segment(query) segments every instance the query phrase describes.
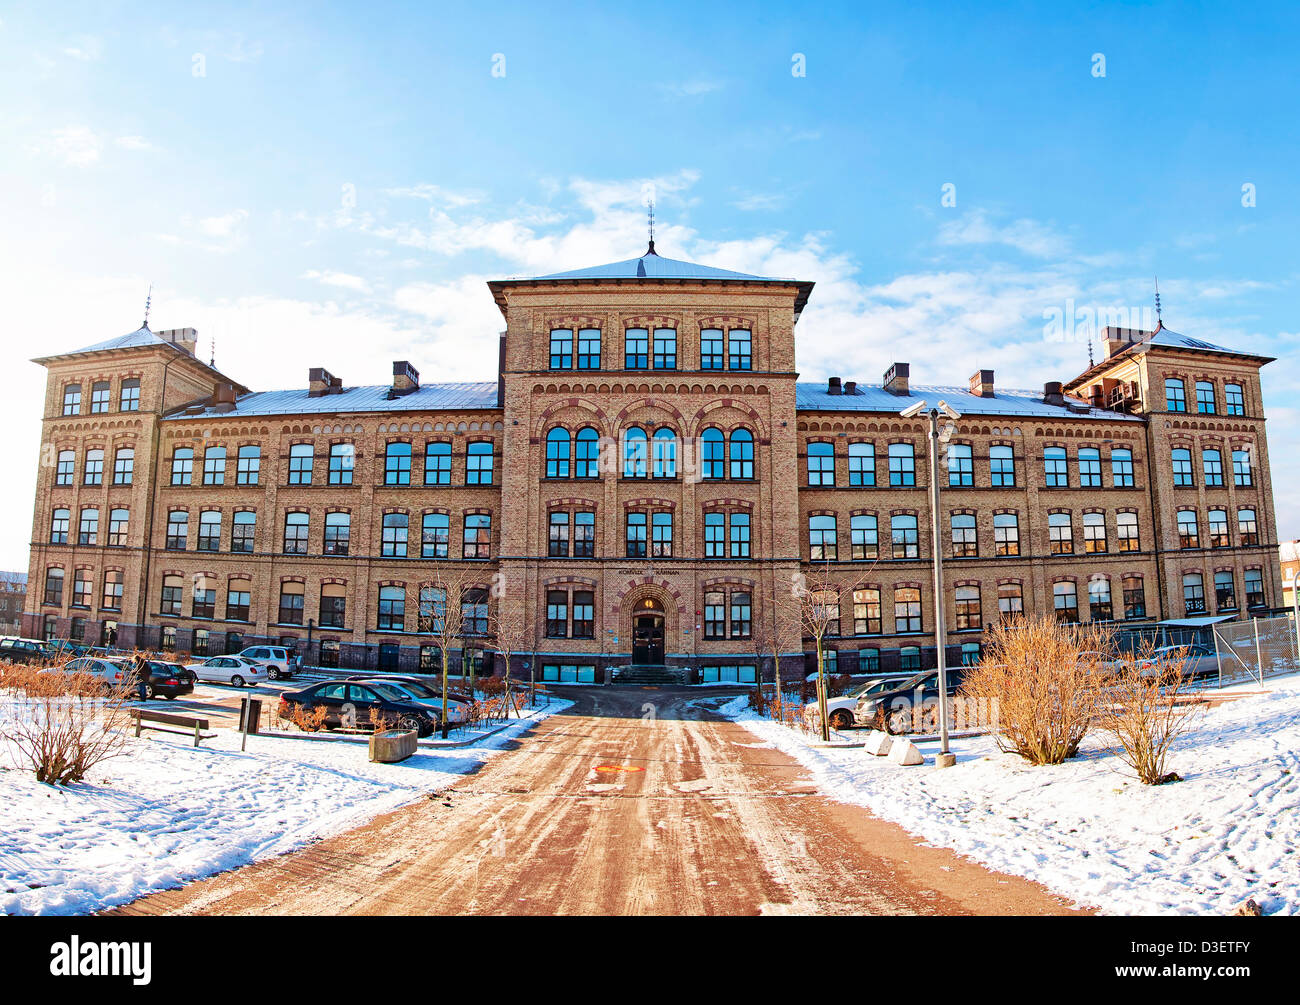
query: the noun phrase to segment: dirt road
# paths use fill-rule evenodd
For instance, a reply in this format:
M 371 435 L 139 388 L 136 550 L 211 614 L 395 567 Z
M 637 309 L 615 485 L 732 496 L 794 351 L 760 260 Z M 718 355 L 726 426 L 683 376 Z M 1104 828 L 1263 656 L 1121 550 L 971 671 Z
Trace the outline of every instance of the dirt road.
M 995 874 L 941 849 L 923 847 L 901 828 L 818 795 L 803 768 L 787 756 L 759 745 L 753 734 L 695 706 L 699 691 L 576 687 L 565 693 L 579 704 L 551 718 L 457 787 L 291 854 L 141 899 L 114 914 L 740 914 L 767 913 L 870 914 L 1070 914 L 1068 904 L 1027 880 Z

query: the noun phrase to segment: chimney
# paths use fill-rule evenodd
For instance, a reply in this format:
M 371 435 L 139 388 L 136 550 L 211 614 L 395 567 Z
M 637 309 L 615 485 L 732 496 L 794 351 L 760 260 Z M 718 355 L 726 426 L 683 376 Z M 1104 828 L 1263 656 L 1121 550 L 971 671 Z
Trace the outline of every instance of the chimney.
M 1050 381 L 1045 383 L 1044 388 L 1043 400 L 1045 404 L 1064 407 L 1065 403 L 1065 399 L 1062 389 L 1062 382 L 1058 381 Z
M 235 386 L 228 382 L 221 382 L 215 386 L 212 398 L 212 404 L 215 411 L 220 412 L 229 412 L 235 410 L 236 396 Z
M 341 379 L 335 377 L 328 371 L 320 367 L 309 368 L 309 397 L 317 397 L 336 392 L 341 389 Z
M 856 381 L 845 381 L 843 388 L 843 393 L 846 395 L 854 395 L 858 394 Z
M 185 328 L 164 330 L 155 333 L 161 338 L 175 345 L 179 348 L 193 356 L 195 352 L 197 343 L 197 329 L 190 327 Z
M 827 393 L 831 395 L 839 395 L 842 393 L 840 377 L 830 377 L 828 381 L 828 386 Z
M 1132 344 L 1145 341 L 1151 338 L 1155 333 L 1140 329 L 1106 326 L 1103 331 L 1103 337 L 1106 348 L 1106 354 L 1108 359 Z
M 994 371 L 990 369 L 982 369 L 977 371 L 970 377 L 969 386 L 970 392 L 974 395 L 986 398 L 991 398 L 995 396 L 994 389 Z
M 392 397 L 403 396 L 419 389 L 419 373 L 408 361 L 394 361 L 393 366 L 393 380 L 392 389 L 390 393 Z
M 1102 384 L 1095 383 L 1089 386 L 1088 393 L 1089 403 L 1093 408 L 1102 409 L 1105 407 L 1105 397 Z
M 884 375 L 884 388 L 887 392 L 899 396 L 909 396 L 909 377 L 910 367 L 908 363 L 902 362 L 894 362 Z

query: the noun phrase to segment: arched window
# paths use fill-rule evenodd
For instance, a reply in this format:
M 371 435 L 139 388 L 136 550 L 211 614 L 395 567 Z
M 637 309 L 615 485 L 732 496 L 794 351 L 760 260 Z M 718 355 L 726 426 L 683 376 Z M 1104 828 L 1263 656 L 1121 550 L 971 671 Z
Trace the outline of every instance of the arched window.
M 407 550 L 409 523 L 407 515 L 403 513 L 390 513 L 383 516 L 381 553 L 383 557 L 407 557 Z
M 676 478 L 677 440 L 675 432 L 671 428 L 663 427 L 655 432 L 653 446 L 653 478 Z
M 571 442 L 568 430 L 558 427 L 551 430 L 546 436 L 546 478 L 568 478 L 570 473 L 570 464 Z
M 403 631 L 405 626 L 405 588 L 396 586 L 385 586 L 380 588 L 377 624 L 378 630 Z
M 702 436 L 701 459 L 701 478 L 706 479 L 721 479 L 724 475 L 724 437 L 722 431 L 714 427 L 705 428 Z
M 585 427 L 577 432 L 574 474 L 576 478 L 599 478 L 599 436 L 596 430 L 590 427 Z
M 730 437 L 730 467 L 729 478 L 734 479 L 754 479 L 754 446 L 752 434 L 746 429 L 742 427 L 734 430 Z
M 348 555 L 350 546 L 350 527 L 351 521 L 350 514 L 345 512 L 334 512 L 326 514 L 324 528 L 324 553 L 327 555 L 344 556 Z
M 648 438 L 646 432 L 641 428 L 634 426 L 627 430 L 624 436 L 624 444 L 623 455 L 624 459 L 623 474 L 624 478 L 647 478 Z
M 452 452 L 450 443 L 439 441 L 434 441 L 426 444 L 424 480 L 425 485 L 449 485 L 451 481 L 451 460 Z

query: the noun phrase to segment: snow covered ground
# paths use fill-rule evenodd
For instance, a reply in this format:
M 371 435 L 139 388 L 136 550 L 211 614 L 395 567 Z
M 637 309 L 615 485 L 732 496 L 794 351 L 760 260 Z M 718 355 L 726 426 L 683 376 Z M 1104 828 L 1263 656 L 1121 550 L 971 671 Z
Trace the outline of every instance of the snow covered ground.
M 142 895 L 282 853 L 349 828 L 456 782 L 541 718 L 570 706 L 570 702 L 553 699 L 549 705 L 471 748 L 420 751 L 398 765 L 370 764 L 366 745 L 252 736 L 241 754 L 237 732 L 225 730 L 196 750 L 185 737 L 158 733 L 131 740 L 127 754 L 102 763 L 86 782 L 63 789 L 38 783 L 30 773 L 12 768 L 8 757 L 0 761 L 0 914 L 82 914 L 125 903 Z
M 743 696 L 722 709 L 772 746 L 792 755 L 811 770 L 827 796 L 865 807 L 935 844 L 950 847 L 999 871 L 1023 875 L 1081 903 L 1111 914 L 1226 914 L 1247 897 L 1254 897 L 1266 914 L 1300 915 L 1300 676 L 1265 681 L 1265 695 L 1254 685 L 1237 689 L 1246 696 L 1207 711 L 1171 752 L 1166 769 L 1178 772 L 1185 781 L 1156 787 L 1142 785 L 1096 735 L 1087 739 L 1079 758 L 1058 766 L 1032 767 L 1015 755 L 999 753 L 991 736 L 952 740 L 958 764 L 945 770 L 932 767 L 937 744 L 922 744 L 926 766 L 902 767 L 858 749 L 812 748 L 801 735 L 749 711 Z

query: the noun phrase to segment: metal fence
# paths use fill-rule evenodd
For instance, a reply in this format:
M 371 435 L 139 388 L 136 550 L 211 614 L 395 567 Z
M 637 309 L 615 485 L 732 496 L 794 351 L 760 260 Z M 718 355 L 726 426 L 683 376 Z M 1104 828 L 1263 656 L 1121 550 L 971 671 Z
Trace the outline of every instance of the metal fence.
M 1253 619 L 1249 621 L 1221 623 L 1213 627 L 1213 645 L 1218 663 L 1217 687 L 1253 680 L 1261 683 L 1267 678 L 1300 670 L 1300 642 L 1293 613 L 1283 616 Z

